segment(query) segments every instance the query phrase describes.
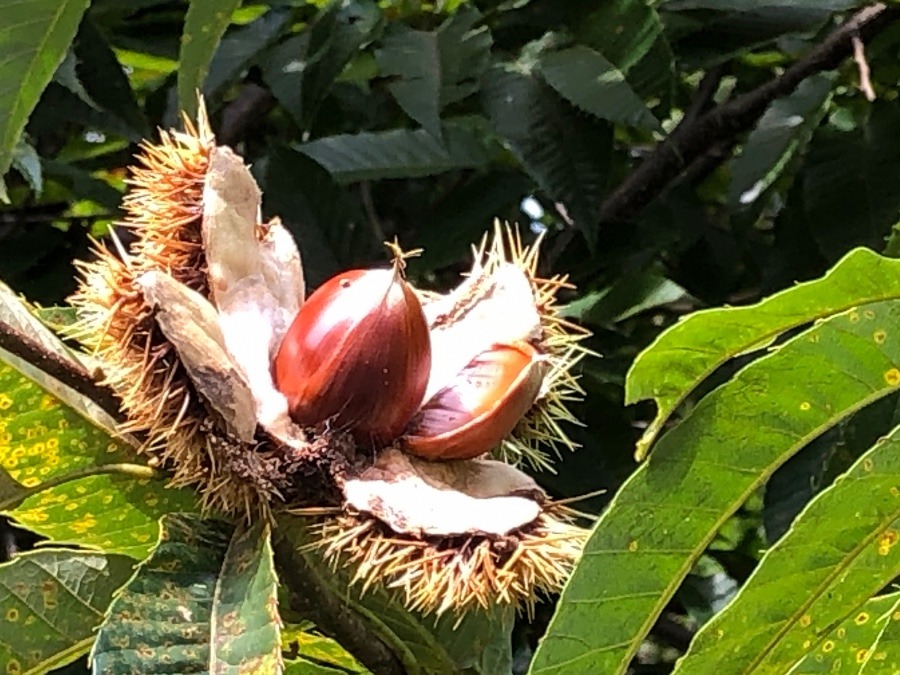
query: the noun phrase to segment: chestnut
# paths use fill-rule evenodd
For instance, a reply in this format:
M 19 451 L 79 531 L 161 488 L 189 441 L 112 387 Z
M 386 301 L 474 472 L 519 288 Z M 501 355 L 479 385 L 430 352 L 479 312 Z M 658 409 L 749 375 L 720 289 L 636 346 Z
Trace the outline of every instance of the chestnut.
M 431 357 L 429 332 L 419 299 L 402 275 L 400 266 L 395 264 L 393 269 L 352 270 L 333 277 L 316 290 L 304 303 L 286 334 L 274 360 L 273 373 L 276 386 L 287 398 L 292 418 L 298 423 L 310 426 L 328 421 L 333 427 L 352 432 L 358 443 L 380 445 L 388 444 L 400 435 L 422 402 L 430 373 Z
M 483 454 L 498 446 L 510 433 L 534 403 L 540 391 L 546 368 L 546 361 L 531 344 L 523 342 L 509 345 L 495 345 L 472 360 L 450 384 L 440 390 L 422 406 L 410 423 L 401 441 L 401 447 L 409 453 L 432 460 L 469 459 Z

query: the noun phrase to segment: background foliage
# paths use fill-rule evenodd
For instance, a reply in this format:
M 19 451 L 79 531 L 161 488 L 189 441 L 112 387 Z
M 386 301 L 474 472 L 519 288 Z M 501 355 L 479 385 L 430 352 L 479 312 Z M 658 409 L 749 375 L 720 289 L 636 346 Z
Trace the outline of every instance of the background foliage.
M 397 658 L 376 664 L 365 656 L 365 633 L 323 636 L 301 599 L 287 596 L 281 641 L 287 672 L 424 671 L 606 673 L 892 672 L 900 658 L 893 579 L 900 576 L 896 389 L 900 382 L 900 280 L 897 177 L 900 172 L 900 8 L 850 0 L 436 0 L 220 0 L 0 0 L 0 267 L 2 324 L 49 346 L 62 360 L 77 361 L 33 316 L 16 310 L 15 293 L 52 308 L 74 290 L 72 259 L 87 256 L 89 236 L 104 236 L 115 221 L 136 144 L 195 108 L 197 90 L 205 95 L 219 139 L 244 154 L 264 192 L 265 215 L 279 215 L 299 239 L 310 286 L 343 269 L 387 259 L 382 243 L 393 237 L 426 253 L 409 264 L 417 284 L 440 289 L 453 281 L 494 216 L 519 223 L 528 236 L 546 230 L 543 271 L 571 273 L 567 314 L 595 331 L 590 346 L 604 357 L 583 364 L 580 449 L 539 480 L 558 497 L 605 491 L 578 507 L 603 516 L 552 621 L 556 598 L 515 622 L 503 616 L 433 627 L 378 596 L 353 608 Z M 0 630 L 0 658 L 9 672 L 41 672 L 73 661 L 69 672 L 81 672 L 96 627 L 95 667 L 123 668 L 134 656 L 126 642 L 157 645 L 192 578 L 244 589 L 243 597 L 190 597 L 194 633 L 166 636 L 182 671 L 270 656 L 279 639 L 259 613 L 273 599 L 280 557 L 290 596 L 302 588 L 322 606 L 340 585 L 302 556 L 289 536 L 230 531 L 185 514 L 159 518 L 195 510 L 190 496 L 164 489 L 107 429 L 85 425 L 82 415 L 98 419 L 88 399 L 65 395 L 25 363 L 0 350 L 0 507 L 28 531 L 5 528 L 5 559 L 45 536 L 56 542 L 0 565 L 0 606 L 8 619 Z M 252 645 L 216 644 L 230 611 L 243 612 L 262 637 Z M 139 608 L 145 620 L 123 638 L 119 618 Z M 70 320 L 64 310 L 41 314 L 53 326 Z M 161 587 L 171 590 L 169 604 L 154 601 Z M 59 546 L 97 546 L 103 554 Z

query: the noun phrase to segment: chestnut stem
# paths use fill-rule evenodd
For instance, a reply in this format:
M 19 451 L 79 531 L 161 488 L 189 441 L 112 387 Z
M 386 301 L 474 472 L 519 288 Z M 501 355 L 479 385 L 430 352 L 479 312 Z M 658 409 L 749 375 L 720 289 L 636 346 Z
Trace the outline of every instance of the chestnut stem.
M 47 349 L 36 340 L 5 322 L 0 321 L 0 348 L 20 358 L 49 376 L 78 393 L 89 398 L 114 419 L 121 421 L 122 417 L 118 400 L 111 389 L 98 383 L 85 368 L 75 361 L 67 359 Z
M 354 610 L 331 591 L 315 569 L 308 562 L 301 551 L 282 533 L 275 537 L 273 545 L 277 570 L 282 582 L 288 587 L 291 607 L 316 624 L 317 628 L 335 639 L 375 675 L 404 675 L 407 671 L 394 653 Z

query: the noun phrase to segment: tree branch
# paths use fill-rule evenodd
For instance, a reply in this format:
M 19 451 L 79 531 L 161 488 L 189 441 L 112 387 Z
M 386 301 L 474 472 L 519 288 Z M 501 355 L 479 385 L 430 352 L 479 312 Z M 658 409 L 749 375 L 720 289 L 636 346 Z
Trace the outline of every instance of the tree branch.
M 697 116 L 686 116 L 666 140 L 613 191 L 605 201 L 601 210 L 601 220 L 606 222 L 629 220 L 644 208 L 687 166 L 713 146 L 734 138 L 750 128 L 759 118 L 773 100 L 791 93 L 803 80 L 816 73 L 834 68 L 853 51 L 852 41 L 854 36 L 866 42 L 900 17 L 900 7 L 887 8 L 884 3 L 876 3 L 859 11 L 833 31 L 821 44 L 784 71 L 782 75 L 741 96 Z
M 18 357 L 69 388 L 93 401 L 115 420 L 122 419 L 119 402 L 112 390 L 98 383 L 85 368 L 73 360 L 68 359 L 47 349 L 36 340 L 5 322 L 0 321 L 0 348 Z

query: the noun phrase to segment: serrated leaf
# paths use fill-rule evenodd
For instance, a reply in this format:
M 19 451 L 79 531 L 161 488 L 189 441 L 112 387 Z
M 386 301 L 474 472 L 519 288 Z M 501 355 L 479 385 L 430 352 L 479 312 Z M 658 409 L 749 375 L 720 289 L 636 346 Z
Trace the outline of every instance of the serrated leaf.
M 21 554 L 0 566 L 0 660 L 0 668 L 7 673 L 45 673 L 75 660 L 89 651 L 96 628 L 102 621 L 104 613 L 116 590 L 127 581 L 133 570 L 133 560 L 125 557 L 55 549 L 44 549 Z
M 623 73 L 630 87 L 643 99 L 655 99 L 659 105 L 657 117 L 661 118 L 667 115 L 675 84 L 675 57 L 663 31 L 663 25 L 655 8 L 644 0 L 617 0 L 616 2 L 598 3 L 598 8 L 573 27 L 577 42 L 597 51 Z
M 831 261 L 852 246 L 865 245 L 880 249 L 900 211 L 900 193 L 891 179 L 900 169 L 900 143 L 896 133 L 900 120 L 900 104 L 878 101 L 873 104 L 867 124 L 851 131 L 840 131 L 829 125 L 824 126 L 812 137 L 803 168 L 798 177 L 803 189 L 804 214 L 810 229 L 826 258 Z
M 661 439 L 651 457 L 622 486 L 594 528 L 583 557 L 564 590 L 555 615 L 532 663 L 531 675 L 574 672 L 624 673 L 644 638 L 672 595 L 723 525 L 778 467 L 813 439 L 864 406 L 896 392 L 900 383 L 900 341 L 881 338 L 900 332 L 900 305 L 891 300 L 825 319 L 744 368 L 733 379 L 702 399 L 690 415 Z M 664 382 L 669 373 L 658 369 L 656 382 Z M 686 343 L 687 349 L 699 349 L 700 340 Z
M 20 138 L 12 154 L 11 166 L 25 179 L 31 189 L 39 196 L 43 189 L 43 178 L 40 159 L 34 147 L 24 138 Z
M 796 153 L 810 138 L 814 127 L 819 123 L 831 98 L 832 77 L 819 74 L 803 81 L 793 93 L 786 97 L 775 100 L 764 113 L 743 145 L 740 153 L 732 163 L 729 199 L 732 207 L 745 206 L 754 202 L 773 184 Z
M 29 116 L 65 55 L 74 37 L 80 20 L 90 0 L 1 0 L 0 5 L 0 115 L 0 177 L 6 173 L 10 165 L 12 154 Z
M 315 20 L 309 30 L 289 38 L 266 54 L 261 61 L 263 76 L 273 93 L 301 127 L 307 129 L 312 125 L 319 107 L 343 69 L 360 50 L 377 35 L 382 23 L 381 10 L 372 0 L 347 0 L 330 3 Z
M 288 25 L 290 20 L 290 12 L 285 8 L 273 8 L 251 23 L 235 30 L 219 42 L 214 54 L 208 66 L 202 88 L 203 94 L 207 99 L 215 97 L 221 89 L 241 75 L 242 71 L 255 61 L 259 54 L 277 39 Z
M 608 167 L 612 145 L 612 128 L 609 124 L 587 118 L 561 97 L 548 85 L 519 65 L 509 64 L 493 68 L 486 73 L 483 90 L 484 106 L 496 130 L 506 141 L 523 166 L 549 197 L 563 204 L 574 222 L 592 247 L 597 243 L 602 202 L 606 187 Z
M 812 501 L 780 541 L 765 553 L 756 570 L 729 606 L 700 630 L 675 672 L 685 673 L 744 673 L 789 672 L 793 664 L 816 649 L 831 627 L 838 625 L 900 573 L 900 513 L 900 426 L 866 452 L 838 481 Z
M 538 62 L 538 69 L 543 78 L 561 95 L 582 110 L 612 122 L 655 130 L 660 128 L 660 124 L 647 107 L 643 100 L 628 84 L 624 74 L 599 52 L 582 45 L 578 45 L 564 50 L 542 54 Z
M 101 627 L 92 653 L 93 673 L 145 672 L 162 673 L 276 673 L 280 662 L 280 623 L 277 611 L 277 582 L 273 566 L 268 526 L 261 524 L 235 531 L 228 525 L 182 514 L 163 517 L 159 543 L 111 605 L 106 620 Z
M 436 33 L 414 30 L 399 23 L 387 31 L 376 54 L 381 74 L 394 80 L 388 84 L 388 89 L 404 111 L 434 137 L 440 139 L 441 135 L 440 112 L 440 96 L 442 77 L 440 47 Z
M 397 102 L 410 117 L 437 138 L 441 136 L 440 113 L 444 107 L 467 97 L 477 90 L 478 80 L 488 65 L 492 40 L 486 27 L 474 28 L 481 17 L 477 10 L 466 8 L 449 17 L 439 28 L 431 32 L 415 30 L 398 23 L 387 31 L 376 54 L 381 74 L 394 80 L 387 86 Z
M 447 123 L 444 128 L 443 144 L 424 130 L 397 129 L 381 132 L 368 132 L 330 136 L 294 146 L 296 150 L 310 157 L 328 170 L 336 181 L 346 183 L 357 181 L 390 178 L 409 178 L 433 175 L 456 169 L 479 167 L 488 163 L 489 156 L 483 143 L 477 135 L 465 127 Z
M 364 673 L 369 672 L 335 640 L 315 633 L 310 626 L 288 624 L 282 631 L 282 650 L 284 657 L 286 675 L 305 675 L 315 673 Z
M 884 258 L 866 249 L 857 249 L 849 253 L 822 278 L 801 284 L 776 294 L 752 306 L 737 308 L 721 308 L 697 312 L 664 332 L 636 358 L 629 371 L 625 391 L 625 403 L 630 404 L 647 399 L 654 399 L 658 407 L 656 416 L 639 441 L 637 455 L 642 458 L 657 434 L 680 403 L 710 374 L 720 365 L 740 354 L 764 348 L 777 336 L 788 330 L 859 305 L 897 297 L 900 292 L 900 261 Z
M 197 92 L 201 89 L 216 50 L 231 21 L 232 14 L 240 4 L 240 0 L 191 0 L 186 13 L 184 27 L 180 40 L 179 61 L 177 80 L 177 86 L 179 105 L 191 118 L 195 117 L 198 105 Z

